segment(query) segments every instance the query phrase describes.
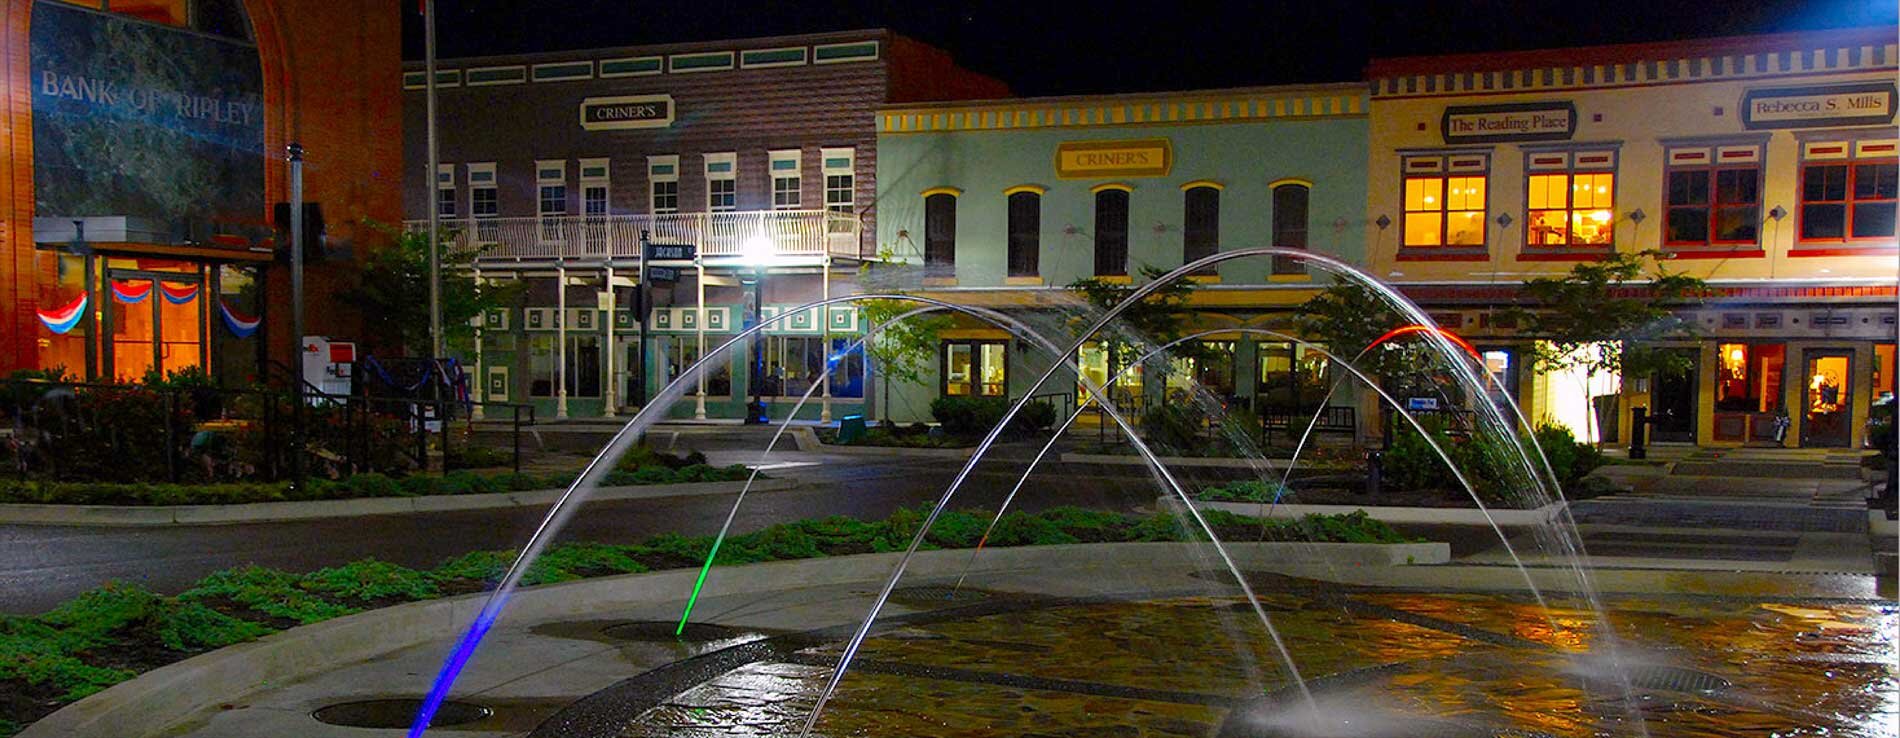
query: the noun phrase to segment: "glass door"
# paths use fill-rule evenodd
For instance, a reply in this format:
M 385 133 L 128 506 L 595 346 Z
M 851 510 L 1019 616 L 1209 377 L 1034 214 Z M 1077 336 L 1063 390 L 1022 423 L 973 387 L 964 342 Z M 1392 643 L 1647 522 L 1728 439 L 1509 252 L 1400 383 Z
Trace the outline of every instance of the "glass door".
M 1801 430 L 1801 445 L 1805 447 L 1844 447 L 1849 445 L 1851 424 L 1851 354 L 1844 350 L 1804 351 L 1805 362 L 1803 422 Z
M 1652 439 L 1658 442 L 1681 442 L 1692 443 L 1696 441 L 1697 403 L 1699 364 L 1697 351 L 1689 350 L 1682 352 L 1688 360 L 1688 369 L 1678 374 L 1658 374 L 1653 381 L 1652 404 Z

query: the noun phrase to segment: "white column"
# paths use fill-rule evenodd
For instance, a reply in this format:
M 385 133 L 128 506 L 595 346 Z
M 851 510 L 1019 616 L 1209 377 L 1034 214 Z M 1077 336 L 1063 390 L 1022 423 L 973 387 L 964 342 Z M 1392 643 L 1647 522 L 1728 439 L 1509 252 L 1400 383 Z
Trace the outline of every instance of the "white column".
M 605 323 L 605 337 L 603 341 L 603 351 L 605 355 L 603 398 L 602 417 L 613 417 L 616 413 L 619 383 L 615 372 L 617 348 L 614 333 L 617 294 L 614 289 L 614 271 L 609 261 L 604 267 L 605 279 L 605 287 L 607 294 Z
M 566 366 L 566 327 L 565 313 L 566 309 L 567 275 L 564 263 L 557 267 L 557 309 L 555 315 L 557 334 L 555 377 L 557 404 L 556 418 L 563 419 L 568 418 L 568 394 L 565 382 Z
M 697 355 L 702 361 L 706 354 L 705 328 L 707 317 L 705 307 L 706 273 L 702 257 L 696 256 L 695 261 L 697 272 L 696 282 L 697 292 L 696 323 L 697 345 Z M 697 390 L 695 412 L 695 419 L 706 419 L 706 375 L 702 371 L 697 380 Z M 730 357 L 724 357 L 728 362 Z
M 471 379 L 472 389 L 471 396 L 476 403 L 473 407 L 470 415 L 472 420 L 482 420 L 485 416 L 483 405 L 478 404 L 487 400 L 483 350 L 483 337 L 485 322 L 485 311 L 476 314 L 474 329 L 473 356 L 474 375 Z M 479 287 L 481 280 L 479 268 L 473 268 L 472 273 L 472 280 Z
M 830 305 L 825 305 L 820 308 L 821 332 L 821 353 L 825 358 L 826 366 L 829 366 L 831 342 L 829 328 L 829 317 Z M 828 372 L 822 389 L 821 410 L 821 422 L 828 422 L 832 419 L 831 406 L 830 378 Z M 821 289 L 822 299 L 827 299 L 831 296 L 830 289 L 831 258 L 828 251 L 823 259 Z

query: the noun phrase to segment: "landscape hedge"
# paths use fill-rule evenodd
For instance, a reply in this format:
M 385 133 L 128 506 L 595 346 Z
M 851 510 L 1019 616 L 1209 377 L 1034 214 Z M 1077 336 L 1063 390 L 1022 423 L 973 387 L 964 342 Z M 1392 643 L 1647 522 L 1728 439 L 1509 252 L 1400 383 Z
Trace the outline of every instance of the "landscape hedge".
M 255 566 L 218 570 L 176 596 L 159 595 L 130 584 L 110 582 L 37 616 L 0 616 L 0 696 L 0 736 L 7 736 L 60 707 L 165 664 L 290 628 L 375 608 L 491 589 L 514 559 L 514 550 L 474 551 L 422 571 L 371 558 L 303 574 Z M 886 520 L 864 521 L 842 516 L 797 521 L 730 538 L 720 549 L 717 566 L 904 550 L 923 521 L 924 509 L 901 509 Z M 1012 512 L 1004 516 L 988 540 L 989 547 L 1078 543 L 1199 540 L 1168 513 L 1139 517 L 1063 506 L 1037 513 Z M 571 543 L 550 547 L 527 571 L 522 583 L 531 585 L 700 565 L 712 545 L 712 537 L 668 533 L 635 544 Z M 1362 513 L 1264 521 L 1217 511 L 1202 513 L 1223 540 L 1288 540 L 1330 542 L 1400 543 L 1410 540 Z M 947 511 L 930 530 L 926 548 L 974 547 L 993 515 L 984 510 Z
M 233 504 L 288 501 L 476 494 L 525 491 L 567 487 L 577 474 L 484 473 L 457 471 L 444 475 L 412 475 L 396 478 L 376 473 L 356 474 L 339 480 L 311 479 L 302 488 L 294 489 L 287 483 L 168 484 L 156 483 L 70 482 L 0 479 L 0 503 L 142 506 Z M 658 464 L 615 469 L 607 473 L 602 486 L 626 486 L 746 480 L 749 470 L 742 465 L 715 467 L 701 463 L 675 468 Z

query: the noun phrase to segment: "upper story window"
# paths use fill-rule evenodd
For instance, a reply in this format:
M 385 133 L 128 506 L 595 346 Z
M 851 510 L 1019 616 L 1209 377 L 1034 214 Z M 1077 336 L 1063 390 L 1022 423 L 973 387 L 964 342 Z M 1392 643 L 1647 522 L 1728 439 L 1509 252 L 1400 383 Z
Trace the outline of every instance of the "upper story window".
M 453 164 L 439 164 L 437 173 L 436 206 L 437 216 L 445 218 L 454 218 L 457 214 L 457 199 Z
M 1527 197 L 1526 240 L 1527 250 L 1549 252 L 1570 249 L 1598 252 L 1613 250 L 1616 221 L 1614 213 L 1617 155 L 1615 151 L 1526 151 Z
M 537 205 L 537 214 L 541 219 L 541 240 L 555 240 L 561 237 L 563 223 L 558 219 L 568 213 L 565 160 L 542 160 L 536 162 L 538 196 Z
M 736 210 L 736 155 L 732 153 L 705 154 L 705 171 L 707 182 L 707 210 L 713 212 L 727 212 Z
M 801 158 L 799 149 L 777 150 L 769 152 L 769 170 L 772 186 L 773 208 L 782 210 L 797 209 L 801 208 Z
M 1192 183 L 1184 189 L 1183 240 L 1183 263 L 1189 263 L 1215 254 L 1219 251 L 1220 187 L 1212 183 Z
M 1095 215 L 1094 272 L 1095 276 L 1124 276 L 1128 274 L 1129 207 L 1130 191 L 1126 185 L 1101 185 L 1095 190 Z
M 956 209 L 958 193 L 948 190 L 934 190 L 925 193 L 925 240 L 924 259 L 926 267 L 954 268 L 956 256 Z
M 1426 249 L 1451 248 L 1460 251 L 1482 252 L 1486 246 L 1486 225 L 1489 155 L 1482 153 L 1453 153 L 1405 157 L 1403 164 L 1403 208 L 1401 229 L 1404 249 Z
M 1705 146 L 1671 146 L 1666 149 L 1666 214 L 1664 226 L 1664 244 L 1674 249 L 1694 249 L 1698 247 L 1758 246 L 1759 242 L 1761 213 L 1762 146 L 1758 144 Z
M 826 148 L 821 150 L 822 166 L 825 182 L 825 208 L 833 212 L 847 215 L 854 213 L 855 193 L 854 166 L 855 161 L 854 148 Z
M 1900 163 L 1896 159 L 1896 142 L 1892 139 L 1842 141 L 1803 141 L 1800 191 L 1799 240 L 1804 245 L 1823 243 L 1892 246 L 1896 235 L 1896 204 L 1900 202 Z M 1852 244 L 1857 241 L 1871 241 L 1876 243 Z
M 650 188 L 649 212 L 655 215 L 677 213 L 679 209 L 678 190 L 678 157 L 674 155 L 648 157 L 648 176 Z
M 591 217 L 600 217 L 608 214 L 610 181 L 608 160 L 604 158 L 579 159 L 582 202 L 582 214 Z
M 1284 183 L 1272 187 L 1272 218 L 1273 246 L 1305 250 L 1308 245 L 1310 189 L 1305 183 Z M 1274 274 L 1298 274 L 1304 272 L 1305 265 L 1300 259 L 1276 256 L 1273 262 Z
M 1040 223 L 1042 189 L 1037 187 L 1025 186 L 1013 189 L 1007 193 L 1007 274 L 1011 277 L 1033 277 L 1039 275 Z
M 499 216 L 499 207 L 495 164 L 491 162 L 468 164 L 466 168 L 468 185 L 470 190 L 470 215 L 477 219 L 475 227 L 477 240 L 483 242 L 493 242 L 498 236 L 498 227 L 494 222 L 485 220 Z
M 138 0 L 134 2 L 93 0 L 62 0 L 66 3 L 126 16 L 157 24 L 188 28 L 210 35 L 247 42 L 252 42 L 251 25 L 242 0 Z

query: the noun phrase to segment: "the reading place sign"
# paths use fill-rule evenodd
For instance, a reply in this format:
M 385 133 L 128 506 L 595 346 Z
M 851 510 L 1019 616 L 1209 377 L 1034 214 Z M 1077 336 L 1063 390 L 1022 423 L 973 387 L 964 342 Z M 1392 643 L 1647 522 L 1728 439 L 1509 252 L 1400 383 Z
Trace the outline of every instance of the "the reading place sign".
M 1447 144 L 1497 142 L 1567 140 L 1574 136 L 1577 122 L 1575 104 L 1566 101 L 1474 106 L 1455 106 L 1446 108 L 1441 123 L 1443 138 Z
M 607 130 L 669 127 L 674 121 L 674 103 L 670 95 L 643 95 L 637 96 L 593 97 L 582 99 L 580 107 L 580 126 L 587 130 Z
M 1866 83 L 1846 85 L 1748 90 L 1744 97 L 1743 104 L 1745 126 L 1750 129 L 1785 128 L 1855 124 L 1885 124 L 1894 119 L 1896 90 L 1894 83 Z

